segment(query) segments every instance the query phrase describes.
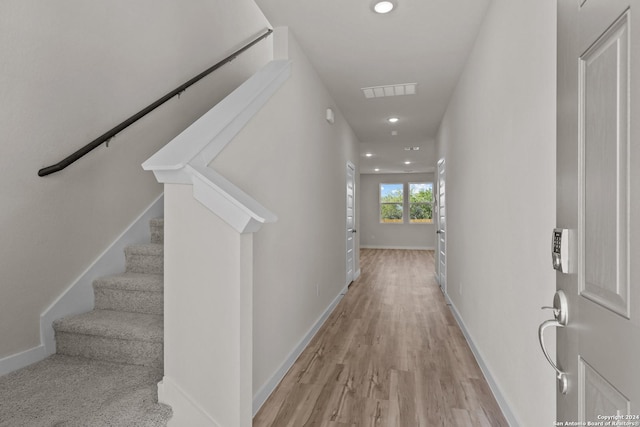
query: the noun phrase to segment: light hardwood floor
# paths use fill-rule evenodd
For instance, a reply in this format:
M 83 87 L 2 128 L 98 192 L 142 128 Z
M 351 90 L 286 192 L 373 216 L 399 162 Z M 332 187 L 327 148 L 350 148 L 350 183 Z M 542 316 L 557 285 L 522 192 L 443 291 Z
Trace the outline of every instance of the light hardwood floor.
M 432 426 L 491 427 L 508 426 L 463 336 L 452 315 L 434 278 L 433 251 L 387 250 L 362 249 L 361 254 L 361 277 L 351 285 L 347 294 L 254 418 L 253 426 L 293 427 L 314 426 L 332 427 L 363 426 L 416 427 Z

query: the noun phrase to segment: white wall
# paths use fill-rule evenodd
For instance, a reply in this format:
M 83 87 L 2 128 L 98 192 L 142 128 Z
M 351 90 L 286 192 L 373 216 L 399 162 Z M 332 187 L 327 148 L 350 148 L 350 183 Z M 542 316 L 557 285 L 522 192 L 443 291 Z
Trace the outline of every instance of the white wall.
M 292 36 L 287 39 L 286 29 L 277 29 L 276 57 L 292 59 L 292 76 L 263 109 L 213 162 L 215 169 L 278 216 L 278 222 L 265 225 L 254 237 L 254 294 L 253 389 L 255 395 L 262 395 L 276 385 L 283 367 L 289 363 L 308 333 L 346 287 L 346 165 L 348 161 L 358 165 L 358 142 L 310 63 Z M 325 110 L 330 107 L 335 111 L 335 124 L 329 124 L 325 119 Z
M 39 315 L 162 191 L 151 173 L 143 172 L 140 164 L 271 58 L 270 43 L 262 43 L 190 90 L 118 136 L 108 148 L 100 148 L 61 173 L 44 178 L 35 175 L 40 168 L 55 163 L 219 60 L 266 29 L 268 23 L 252 0 L 195 0 L 188 1 L 164 0 L 92 3 L 76 0 L 45 2 L 33 0 L 4 0 L 0 6 L 0 49 L 2 56 L 0 79 L 0 121 L 2 152 L 0 159 L 0 233 L 2 240 L 0 247 L 0 358 L 37 346 L 39 342 Z
M 360 178 L 360 226 L 358 230 L 361 247 L 382 248 L 402 248 L 435 249 L 435 224 L 411 224 L 406 221 L 402 224 L 380 224 L 379 185 L 385 183 L 432 182 L 435 190 L 434 173 L 412 173 L 410 174 L 362 174 Z
M 551 304 L 555 288 L 555 279 L 550 260 L 550 234 L 555 222 L 555 121 L 556 14 L 554 2 L 534 2 L 526 0 L 493 0 L 471 55 L 444 118 L 438 137 L 439 155 L 446 158 L 448 223 L 447 227 L 448 293 L 481 357 L 510 408 L 515 421 L 523 426 L 549 426 L 555 419 L 555 374 L 544 358 L 537 342 L 537 326 L 550 315 L 539 308 Z M 551 335 L 547 342 L 555 342 Z

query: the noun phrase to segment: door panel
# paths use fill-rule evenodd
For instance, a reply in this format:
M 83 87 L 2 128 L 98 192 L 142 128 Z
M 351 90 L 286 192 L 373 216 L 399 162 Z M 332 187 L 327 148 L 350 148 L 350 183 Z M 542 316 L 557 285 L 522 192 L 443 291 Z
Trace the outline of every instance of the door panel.
M 628 131 L 628 90 L 629 22 L 627 11 L 580 58 L 580 113 L 582 133 L 580 138 L 581 164 L 580 192 L 584 201 L 583 214 L 580 236 L 584 236 L 584 277 L 578 277 L 581 295 L 625 317 L 629 316 L 629 298 L 627 249 L 630 242 L 627 231 L 628 217 L 628 201 L 627 184 L 629 179 L 627 166 L 629 146 Z
M 350 284 L 354 279 L 355 273 L 355 235 L 356 231 L 355 226 L 355 167 L 350 163 L 347 164 L 346 183 L 346 285 Z
M 437 279 L 442 291 L 446 294 L 447 290 L 446 285 L 446 206 L 445 183 L 445 161 L 443 159 L 438 162 L 438 167 L 436 208 L 437 242 Z
M 557 365 L 568 376 L 568 394 L 557 393 L 558 421 L 601 421 L 603 416 L 640 415 L 640 371 L 637 367 L 640 351 L 639 256 L 640 236 L 638 229 L 640 222 L 640 120 L 630 120 L 640 109 L 638 87 L 640 83 L 640 30 L 631 24 L 640 11 L 640 0 L 558 0 L 558 105 L 557 162 L 557 226 L 577 231 L 571 256 L 577 259 L 577 270 L 570 274 L 556 273 L 557 288 L 565 292 L 568 302 L 568 324 L 557 332 Z
M 579 391 L 581 404 L 579 408 L 580 416 L 580 420 L 597 420 L 605 414 L 615 415 L 622 414 L 630 414 L 630 401 L 623 395 L 612 385 L 589 365 L 584 359 L 580 358 L 579 363 L 579 384 L 585 385 Z

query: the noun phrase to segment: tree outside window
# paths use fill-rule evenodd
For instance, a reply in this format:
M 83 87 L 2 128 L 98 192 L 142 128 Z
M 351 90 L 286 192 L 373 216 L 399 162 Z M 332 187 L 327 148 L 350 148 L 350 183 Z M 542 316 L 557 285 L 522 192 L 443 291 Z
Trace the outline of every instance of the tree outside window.
M 403 212 L 404 198 L 403 183 L 395 184 L 386 184 L 382 183 L 380 186 L 380 223 L 403 223 Z
M 433 222 L 433 183 L 409 183 L 409 223 L 422 223 L 429 224 Z

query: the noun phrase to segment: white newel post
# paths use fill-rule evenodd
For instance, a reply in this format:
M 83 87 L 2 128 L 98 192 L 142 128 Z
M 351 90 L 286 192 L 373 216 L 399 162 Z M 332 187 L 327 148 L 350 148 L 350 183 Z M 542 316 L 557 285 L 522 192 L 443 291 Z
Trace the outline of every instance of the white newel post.
M 165 291 L 165 351 L 165 375 L 159 386 L 159 399 L 172 407 L 174 414 L 169 426 L 250 427 L 252 422 L 252 348 L 253 234 L 264 224 L 278 220 L 274 214 L 207 165 L 213 160 L 253 117 L 290 76 L 291 62 L 279 59 L 268 64 L 144 163 L 143 168 L 154 172 L 157 180 L 165 185 Z
M 173 408 L 174 414 L 169 426 L 251 426 L 252 382 L 252 295 L 253 233 L 239 233 L 193 198 L 191 186 L 167 184 L 165 188 L 165 376 L 159 388 L 159 399 Z

